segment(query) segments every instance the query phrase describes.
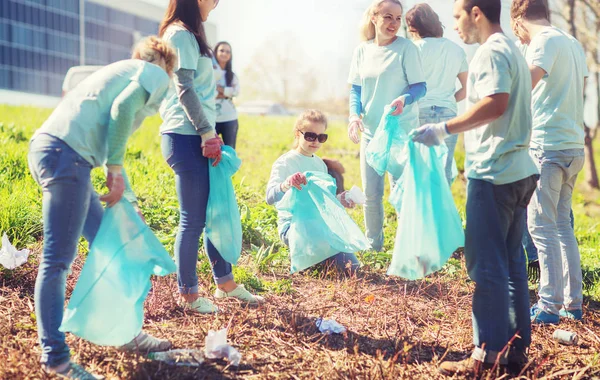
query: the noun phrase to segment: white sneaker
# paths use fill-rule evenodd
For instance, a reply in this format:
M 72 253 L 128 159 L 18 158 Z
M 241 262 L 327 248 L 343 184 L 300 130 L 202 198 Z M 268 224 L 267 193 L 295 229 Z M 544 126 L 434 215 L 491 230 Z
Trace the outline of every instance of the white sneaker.
M 201 314 L 210 314 L 217 313 L 219 310 L 211 301 L 203 297 L 199 297 L 199 298 L 192 302 L 180 301 L 179 305 L 185 309 L 185 310 L 189 310 L 197 312 Z
M 238 285 L 234 290 L 230 292 L 226 292 L 217 288 L 214 295 L 216 299 L 217 298 L 221 299 L 230 297 L 235 298 L 250 304 L 260 304 L 265 302 L 264 298 L 260 296 L 251 294 L 248 290 L 246 290 L 244 285 Z
M 172 345 L 170 341 L 156 338 L 146 333 L 142 332 L 130 342 L 117 348 L 121 351 L 131 352 L 146 353 L 155 352 L 166 351 L 170 349 Z

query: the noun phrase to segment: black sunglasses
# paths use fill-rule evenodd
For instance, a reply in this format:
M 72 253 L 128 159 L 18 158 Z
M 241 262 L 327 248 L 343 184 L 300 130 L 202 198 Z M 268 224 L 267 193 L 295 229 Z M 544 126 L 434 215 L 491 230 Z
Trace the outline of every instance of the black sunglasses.
M 315 142 L 317 139 L 319 143 L 324 143 L 328 140 L 328 135 L 326 134 L 318 134 L 311 132 L 307 132 L 299 131 L 304 137 L 305 140 L 309 142 Z

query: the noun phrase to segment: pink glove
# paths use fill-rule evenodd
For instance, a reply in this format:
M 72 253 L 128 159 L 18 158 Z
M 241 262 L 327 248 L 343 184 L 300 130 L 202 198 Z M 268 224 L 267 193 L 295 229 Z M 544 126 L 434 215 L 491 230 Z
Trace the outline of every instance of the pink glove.
M 99 198 L 102 202 L 107 202 L 107 206 L 110 207 L 114 206 L 122 197 L 125 190 L 125 186 L 124 179 L 122 175 L 122 167 L 117 165 L 109 167 L 106 180 L 106 185 L 109 190 L 109 192 Z
M 290 176 L 282 183 L 281 187 L 282 191 L 287 192 L 291 187 L 295 187 L 299 190 L 303 190 L 302 189 L 301 185 L 306 185 L 307 181 L 306 177 L 303 173 L 299 172 L 296 173 Z
M 218 136 L 209 139 L 202 143 L 202 153 L 204 157 L 214 159 L 213 166 L 217 166 L 221 159 L 221 147 L 223 143 L 222 139 Z

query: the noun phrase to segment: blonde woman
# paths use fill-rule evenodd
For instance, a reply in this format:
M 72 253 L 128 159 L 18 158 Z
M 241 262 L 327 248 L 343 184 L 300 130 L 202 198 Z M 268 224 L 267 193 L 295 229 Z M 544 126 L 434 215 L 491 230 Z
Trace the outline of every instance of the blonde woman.
M 419 113 L 420 125 L 443 122 L 456 117 L 457 113 L 457 103 L 463 100 L 466 96 L 466 84 L 468 73 L 468 66 L 464 50 L 455 43 L 443 37 L 443 27 L 438 16 L 428 4 L 422 3 L 416 5 L 408 11 L 405 18 L 410 33 L 421 54 L 423 69 L 427 83 L 427 93 L 419 102 Z M 458 137 L 457 135 L 451 135 L 446 138 L 445 143 L 448 148 L 448 154 L 445 166 L 446 179 L 450 185 L 453 179 L 452 170 L 453 157 Z M 456 90 L 456 78 L 460 81 L 461 89 Z
M 67 272 L 76 255 L 79 239 L 82 234 L 91 245 L 98 231 L 103 213 L 102 200 L 111 207 L 124 196 L 131 202 L 136 202 L 122 166 L 128 138 L 146 116 L 156 113 L 170 83 L 170 77 L 176 58 L 174 51 L 163 41 L 155 37 L 149 37 L 134 49 L 133 59 L 116 62 L 96 72 L 69 92 L 31 140 L 28 159 L 32 175 L 43 189 L 43 201 L 44 245 L 35 288 L 35 309 L 42 355 L 41 360 L 44 370 L 66 378 L 81 379 L 95 379 L 92 374 L 70 360 L 70 350 L 65 341 L 65 334 L 59 330 L 63 317 Z M 170 349 L 171 343 L 142 333 L 130 343 L 122 348 L 147 352 Z M 109 192 L 100 197 L 94 191 L 90 177 L 91 169 L 101 166 L 108 167 L 106 182 Z
M 363 188 L 367 199 L 364 208 L 366 235 L 373 248 L 379 251 L 383 249 L 383 227 L 384 213 L 383 208 L 384 178 L 367 164 L 365 154 L 368 145 L 373 136 L 383 114 L 384 106 L 389 105 L 395 108 L 394 115 L 400 115 L 407 129 L 418 128 L 418 109 L 415 103 L 425 95 L 427 90 L 419 52 L 416 46 L 410 41 L 396 35 L 401 25 L 403 9 L 399 0 L 375 0 L 365 12 L 361 33 L 362 43 L 355 49 L 350 69 L 349 80 L 351 87 L 349 105 L 349 115 L 348 136 L 356 144 L 361 143 L 360 152 L 360 162 Z M 362 140 L 358 132 L 362 132 Z

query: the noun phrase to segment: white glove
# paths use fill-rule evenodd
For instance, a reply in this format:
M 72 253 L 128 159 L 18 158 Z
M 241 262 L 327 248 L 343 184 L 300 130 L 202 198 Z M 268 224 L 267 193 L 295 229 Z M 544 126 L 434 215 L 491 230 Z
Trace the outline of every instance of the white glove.
M 410 135 L 413 141 L 421 143 L 429 147 L 442 144 L 444 141 L 450 134 L 447 130 L 446 123 L 442 123 L 430 124 L 426 124 L 412 131 Z

